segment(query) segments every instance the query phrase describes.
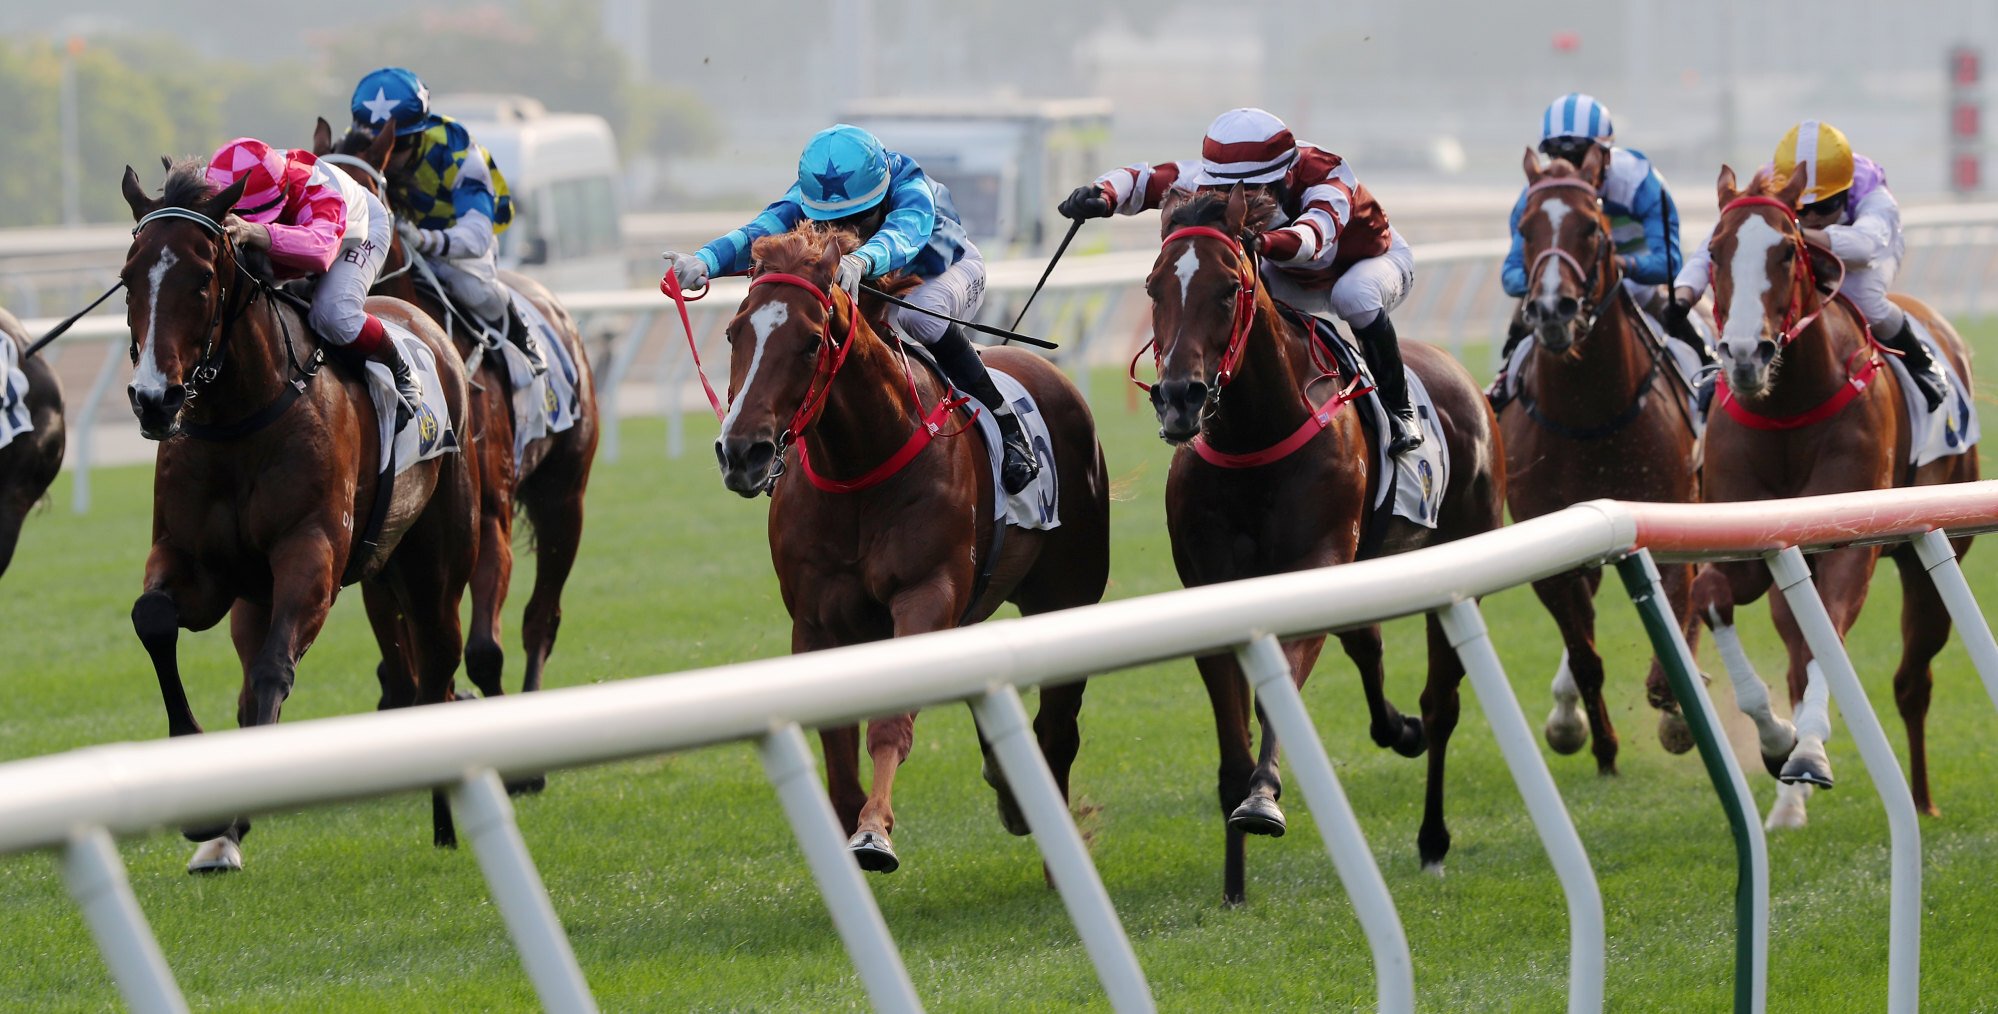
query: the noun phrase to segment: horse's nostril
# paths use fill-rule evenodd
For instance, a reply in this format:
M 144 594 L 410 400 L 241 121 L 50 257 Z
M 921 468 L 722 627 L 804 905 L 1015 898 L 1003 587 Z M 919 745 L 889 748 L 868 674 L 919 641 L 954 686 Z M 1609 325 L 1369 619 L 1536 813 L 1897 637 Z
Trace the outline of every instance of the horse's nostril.
M 1558 302 L 1556 308 L 1558 314 L 1562 319 L 1572 318 L 1579 311 L 1579 301 L 1571 297 L 1563 297 Z

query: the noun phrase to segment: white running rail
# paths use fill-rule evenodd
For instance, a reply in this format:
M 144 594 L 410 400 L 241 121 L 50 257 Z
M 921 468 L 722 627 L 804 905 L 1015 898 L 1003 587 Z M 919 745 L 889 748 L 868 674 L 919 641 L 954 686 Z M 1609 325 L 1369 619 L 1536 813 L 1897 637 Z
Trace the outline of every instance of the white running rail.
M 1379 1010 L 1411 1011 L 1415 997 L 1408 944 L 1390 896 L 1300 700 L 1283 676 L 1275 639 L 1430 611 L 1441 614 L 1566 892 L 1570 918 L 1570 1012 L 1602 1010 L 1605 949 L 1602 903 L 1588 860 L 1485 632 L 1476 598 L 1578 566 L 1637 560 L 1652 577 L 1631 579 L 1634 599 L 1661 617 L 1651 551 L 1672 559 L 1769 558 L 1801 619 L 1817 596 L 1810 580 L 1795 581 L 1799 547 L 1916 540 L 1994 698 L 1998 701 L 1998 651 L 1941 534 L 1998 530 L 1998 481 L 1733 505 L 1653 505 L 1597 501 L 1469 539 L 1384 560 L 1174 592 L 861 646 L 439 708 L 420 708 L 87 749 L 0 765 L 0 853 L 52 848 L 128 1004 L 140 1012 L 187 1009 L 130 889 L 111 836 L 224 817 L 439 787 L 450 789 L 494 896 L 543 1004 L 551 1010 L 593 1010 L 593 1004 L 497 778 L 745 740 L 761 744 L 763 762 L 874 1006 L 913 1011 L 920 1005 L 883 918 L 845 846 L 801 730 L 955 701 L 971 701 L 1000 740 L 995 749 L 1113 1006 L 1123 1012 L 1155 1008 L 1141 969 L 1039 753 L 1031 748 L 1016 691 L 1171 659 L 1234 649 L 1292 754 L 1293 771 L 1373 951 Z M 1914 1010 L 1919 920 L 1919 831 L 1901 819 L 1908 792 L 1858 683 L 1833 672 L 1834 690 L 1893 820 L 1890 1010 Z M 1766 864 L 1744 867 L 1743 891 L 1760 895 L 1762 919 L 1749 933 L 1757 964 L 1766 959 Z M 1762 976 L 1737 994 L 1737 1010 L 1762 1010 Z M 1819 658 L 1845 660 L 1837 639 L 1812 638 Z M 1688 717 L 1712 714 L 1699 690 Z

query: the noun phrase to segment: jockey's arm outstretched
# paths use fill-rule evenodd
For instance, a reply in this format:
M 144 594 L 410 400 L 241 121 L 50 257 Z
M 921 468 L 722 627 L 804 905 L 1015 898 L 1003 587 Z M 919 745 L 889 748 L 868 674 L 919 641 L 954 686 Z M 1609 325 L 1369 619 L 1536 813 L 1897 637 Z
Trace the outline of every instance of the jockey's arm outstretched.
M 240 247 L 266 251 L 277 281 L 316 276 L 307 320 L 313 331 L 338 354 L 380 362 L 389 368 L 406 409 L 413 411 L 420 397 L 409 365 L 379 319 L 365 311 L 365 300 L 378 275 L 390 245 L 391 217 L 380 202 L 345 174 L 320 165 L 309 151 L 275 149 L 254 138 L 238 138 L 222 146 L 210 157 L 206 178 L 220 190 L 248 178 L 235 208 L 222 222 L 227 236 Z
M 970 320 L 982 304 L 986 271 L 980 252 L 967 236 L 945 186 L 928 177 L 908 155 L 885 150 L 877 138 L 863 129 L 842 123 L 815 134 L 800 157 L 797 184 L 748 223 L 708 243 L 694 254 L 667 251 L 664 255 L 683 289 L 698 288 L 713 276 L 745 273 L 750 267 L 750 249 L 757 238 L 787 232 L 807 219 L 850 231 L 863 242 L 838 265 L 834 281 L 856 299 L 861 282 L 900 270 L 922 279 L 922 284 L 903 298 L 916 306 L 962 320 Z M 951 383 L 992 410 L 1005 446 L 1001 480 L 1008 494 L 1024 490 L 1038 472 L 1038 463 L 1012 408 L 1000 395 L 964 327 L 923 311 L 901 308 L 893 316 L 896 328 L 926 345 Z
M 1223 113 L 1207 128 L 1200 159 L 1116 168 L 1070 194 L 1059 206 L 1060 213 L 1073 219 L 1137 213 L 1158 208 L 1170 191 L 1244 186 L 1268 190 L 1281 208 L 1282 219 L 1260 235 L 1261 278 L 1275 299 L 1319 316 L 1335 315 L 1349 325 L 1368 363 L 1392 424 L 1391 454 L 1416 448 L 1424 439 L 1409 402 L 1398 342 L 1389 313 L 1405 299 L 1413 281 L 1413 260 L 1408 245 L 1389 224 L 1387 215 L 1341 157 L 1309 143 L 1298 142 L 1280 119 L 1262 109 L 1242 108 Z

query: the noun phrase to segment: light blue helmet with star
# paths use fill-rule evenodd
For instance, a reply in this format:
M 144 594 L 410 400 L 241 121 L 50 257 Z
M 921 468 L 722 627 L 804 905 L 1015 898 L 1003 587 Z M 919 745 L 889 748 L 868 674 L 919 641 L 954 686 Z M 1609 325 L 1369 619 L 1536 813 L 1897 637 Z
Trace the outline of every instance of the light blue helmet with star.
M 418 133 L 432 125 L 429 105 L 430 92 L 413 71 L 398 67 L 386 67 L 367 73 L 357 86 L 350 103 L 354 124 L 371 132 L 379 131 L 385 124 L 393 123 L 398 137 Z
M 886 153 L 880 141 L 868 131 L 848 124 L 837 124 L 813 136 L 801 155 L 798 170 L 798 184 L 806 217 L 816 221 L 837 219 L 868 210 L 884 198 L 891 181 Z

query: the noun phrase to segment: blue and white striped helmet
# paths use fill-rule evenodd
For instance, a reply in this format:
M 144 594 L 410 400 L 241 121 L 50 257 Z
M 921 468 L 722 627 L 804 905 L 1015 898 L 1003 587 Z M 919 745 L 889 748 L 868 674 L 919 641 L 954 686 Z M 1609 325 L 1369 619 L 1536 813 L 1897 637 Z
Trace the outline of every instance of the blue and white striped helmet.
M 1586 138 L 1608 145 L 1614 138 L 1614 129 L 1609 110 L 1590 95 L 1579 93 L 1569 93 L 1551 103 L 1543 115 L 1542 128 L 1542 141 L 1565 137 Z
M 881 142 L 866 130 L 848 124 L 837 124 L 813 136 L 801 155 L 798 168 L 798 184 L 806 217 L 816 221 L 832 220 L 866 211 L 882 201 L 890 184 L 888 160 Z

